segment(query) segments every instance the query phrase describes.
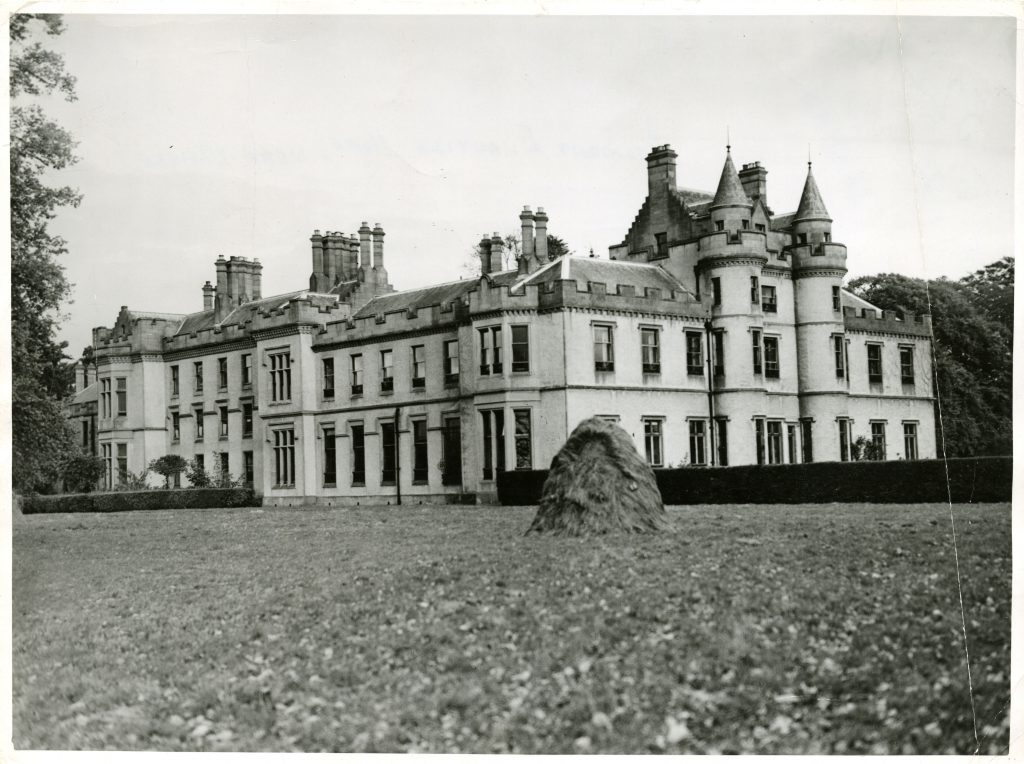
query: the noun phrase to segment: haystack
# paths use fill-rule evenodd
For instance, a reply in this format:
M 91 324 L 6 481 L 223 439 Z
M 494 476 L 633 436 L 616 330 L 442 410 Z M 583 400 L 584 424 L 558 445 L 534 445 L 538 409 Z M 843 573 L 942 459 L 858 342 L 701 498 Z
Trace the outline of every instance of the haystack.
M 653 470 L 639 455 L 629 434 L 617 425 L 597 418 L 590 418 L 579 424 L 552 462 L 543 490 L 538 511 L 527 533 L 549 533 L 560 536 L 579 536 L 617 532 L 652 532 L 667 529 L 668 521 Z

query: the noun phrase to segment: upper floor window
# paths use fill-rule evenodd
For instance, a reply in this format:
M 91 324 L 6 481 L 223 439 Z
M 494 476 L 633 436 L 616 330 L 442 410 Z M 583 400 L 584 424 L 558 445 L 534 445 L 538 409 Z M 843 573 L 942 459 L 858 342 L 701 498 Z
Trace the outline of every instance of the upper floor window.
M 845 379 L 845 341 L 843 336 L 836 334 L 833 338 L 833 350 L 836 378 L 841 379 Z
M 252 381 L 252 354 L 243 354 L 241 357 L 241 383 L 244 388 L 251 387 Z
M 779 378 L 780 374 L 779 349 L 779 342 L 778 337 L 764 336 L 764 374 L 766 378 Z
M 428 483 L 428 449 L 427 424 L 425 419 L 416 419 L 411 421 L 413 440 L 413 483 Z
M 110 418 L 112 415 L 112 395 L 111 388 L 112 382 L 110 378 L 105 378 L 100 381 L 101 393 L 100 397 L 101 403 L 101 414 L 103 418 Z
M 715 230 L 718 231 L 724 231 L 725 225 L 724 221 L 718 220 L 720 221 L 715 221 Z
M 720 276 L 711 278 L 712 285 L 713 303 L 716 306 L 720 306 L 722 303 L 721 280 Z
M 715 376 L 723 376 L 725 372 L 724 330 L 715 330 L 712 335 L 713 341 L 713 372 Z
M 271 384 L 271 400 L 275 402 L 287 401 L 291 400 L 291 357 L 288 351 L 273 353 L 269 355 Z
M 219 433 L 220 437 L 227 437 L 229 433 L 229 415 L 227 406 L 219 406 Z
M 761 299 L 759 280 L 757 276 L 750 276 L 750 299 L 752 304 L 759 304 Z
M 193 363 L 194 371 L 194 392 L 203 392 L 203 361 L 197 361 Z
M 878 344 L 867 344 L 868 377 L 869 383 L 882 383 L 883 379 L 882 374 L 882 346 Z
M 906 346 L 900 348 L 900 356 L 901 378 L 901 383 L 911 385 L 915 382 L 914 364 L 913 347 Z
M 798 235 L 798 242 L 801 244 L 807 244 L 808 238 L 806 233 L 802 233 Z
M 614 371 L 613 327 L 609 325 L 593 325 L 595 371 Z
M 741 220 L 741 228 L 744 230 L 749 230 L 750 226 L 750 221 L 746 219 Z
M 480 375 L 500 374 L 502 370 L 501 335 L 501 326 L 479 328 L 480 348 Z
M 655 233 L 656 245 L 656 257 L 664 257 L 668 255 L 667 238 L 667 233 Z
M 390 349 L 380 350 L 380 388 L 383 393 L 394 390 L 393 367 L 393 351 Z
M 412 357 L 412 388 L 425 388 L 425 369 L 426 365 L 425 352 L 425 347 L 421 345 L 411 347 Z
M 335 370 L 333 358 L 324 358 L 322 361 L 323 398 L 327 399 L 334 398 L 335 394 Z
M 761 223 L 757 223 L 756 225 L 755 223 L 755 230 L 759 232 L 766 232 L 766 225 Z
M 180 414 L 177 412 L 172 412 L 171 416 L 172 424 L 172 440 L 176 441 L 180 440 Z
M 176 365 L 170 367 L 171 381 L 171 396 L 179 396 L 180 381 L 179 378 L 179 367 Z
M 227 358 L 218 358 L 218 388 L 222 390 L 227 389 L 228 385 L 228 363 Z
M 363 359 L 361 354 L 355 354 L 350 357 L 350 375 L 351 393 L 353 396 L 362 394 L 363 390 Z
M 253 432 L 253 403 L 242 403 L 242 433 L 243 437 L 251 437 Z
M 521 325 L 511 327 L 512 357 L 512 372 L 527 372 L 530 370 L 529 351 L 529 326 Z
M 763 311 L 773 313 L 777 312 L 777 298 L 775 286 L 763 285 L 761 288 L 761 305 Z
M 118 416 L 127 416 L 127 378 L 119 376 L 116 380 L 116 389 L 117 411 Z
M 194 438 L 197 442 L 203 440 L 204 436 L 204 422 L 205 414 L 202 407 L 198 407 L 194 409 Z
M 640 329 L 642 358 L 642 372 L 646 374 L 656 374 L 660 373 L 660 333 L 658 329 L 645 327 Z
M 449 340 L 444 343 L 444 364 L 445 385 L 457 384 L 459 377 L 459 347 L 458 340 Z
M 833 311 L 838 312 L 841 310 L 841 292 L 839 286 L 832 286 L 832 307 Z
M 753 370 L 754 375 L 763 373 L 762 362 L 761 331 L 756 329 L 752 329 L 751 333 Z
M 687 374 L 692 375 L 699 375 L 703 374 L 703 363 L 702 336 L 700 332 L 690 331 L 685 333 L 686 345 L 686 356 Z

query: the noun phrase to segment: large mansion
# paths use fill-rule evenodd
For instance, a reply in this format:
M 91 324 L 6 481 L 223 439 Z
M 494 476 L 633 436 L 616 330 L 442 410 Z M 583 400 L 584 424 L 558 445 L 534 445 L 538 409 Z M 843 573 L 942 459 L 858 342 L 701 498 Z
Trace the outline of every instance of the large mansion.
M 480 241 L 480 277 L 397 292 L 384 265 L 384 230 L 363 223 L 356 235 L 316 230 L 311 237 L 312 271 L 308 285 L 287 293 L 263 297 L 260 262 L 237 257 L 216 260 L 216 281 L 202 286 L 202 311 L 166 315 L 122 307 L 112 327 L 93 329 L 96 370 L 85 374 L 69 410 L 84 444 L 106 460 L 108 485 L 126 471 L 139 472 L 156 457 L 172 453 L 250 482 L 266 504 L 436 502 L 493 498 L 498 472 L 546 467 L 578 422 L 595 414 L 621 424 L 654 467 L 849 460 L 860 437 L 887 459 L 933 458 L 935 454 L 930 317 L 882 312 L 843 289 L 847 248 L 832 239 L 832 222 L 810 169 L 795 212 L 776 214 L 768 203 L 765 168 L 755 161 L 736 170 L 729 152 L 714 194 L 676 187 L 676 154 L 665 144 L 647 155 L 648 194 L 624 238 L 603 258 L 548 255 L 547 216 L 542 208 L 520 212 L 522 253 L 514 270 L 503 270 L 503 240 L 497 236 Z

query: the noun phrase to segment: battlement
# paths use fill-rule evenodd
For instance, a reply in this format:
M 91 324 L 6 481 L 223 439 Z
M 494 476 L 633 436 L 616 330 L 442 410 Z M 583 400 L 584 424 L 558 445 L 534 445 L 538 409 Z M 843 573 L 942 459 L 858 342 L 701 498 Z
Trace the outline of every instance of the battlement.
M 700 257 L 712 257 L 721 255 L 748 254 L 764 256 L 767 246 L 767 232 L 753 230 L 740 230 L 736 231 L 716 231 L 705 234 L 697 239 L 697 250 L 701 253 Z
M 314 348 L 321 349 L 335 344 L 357 342 L 407 333 L 436 330 L 456 326 L 467 321 L 469 313 L 465 298 L 460 298 L 432 305 L 399 309 L 346 318 L 324 324 L 314 338 L 313 343 Z
M 844 307 L 843 312 L 844 326 L 849 331 L 862 331 L 872 333 L 888 333 L 907 334 L 930 337 L 932 333 L 931 315 L 927 314 L 909 314 L 891 310 L 877 311 L 867 308 L 858 309 L 853 307 Z

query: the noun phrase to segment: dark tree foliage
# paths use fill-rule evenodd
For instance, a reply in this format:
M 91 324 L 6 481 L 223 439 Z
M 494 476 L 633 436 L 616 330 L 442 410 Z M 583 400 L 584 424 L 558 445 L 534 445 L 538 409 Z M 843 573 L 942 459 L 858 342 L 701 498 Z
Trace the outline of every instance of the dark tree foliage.
M 170 488 L 170 479 L 175 475 L 180 474 L 189 468 L 189 464 L 182 456 L 175 454 L 167 454 L 149 462 L 149 470 L 164 477 L 165 479 L 165 488 Z
M 547 237 L 549 259 L 553 260 L 564 255 L 571 255 L 572 253 L 564 240 L 552 234 L 548 234 Z
M 961 456 L 1008 454 L 1012 452 L 1012 357 L 1014 260 L 1011 256 L 956 281 L 943 278 L 927 281 L 894 274 L 882 274 L 855 279 L 848 285 L 852 291 L 880 308 L 915 313 L 931 313 L 934 336 L 935 379 L 938 397 L 936 413 L 942 416 L 938 442 L 940 455 Z
M 73 375 L 64 352 L 67 344 L 54 341 L 62 305 L 68 300 L 71 288 L 58 258 L 66 251 L 64 239 L 49 233 L 47 226 L 61 207 L 78 205 L 81 196 L 72 188 L 47 186 L 44 177 L 75 162 L 72 135 L 48 118 L 30 98 L 57 92 L 74 101 L 74 78 L 65 72 L 63 58 L 31 38 L 39 32 L 54 36 L 64 31 L 61 17 L 41 14 L 12 14 L 10 18 L 10 63 L 11 289 L 12 415 L 12 478 L 16 490 L 36 490 L 51 484 L 60 477 L 61 467 L 74 453 L 73 441 L 61 411 L 60 399 L 70 392 Z
M 64 485 L 65 490 L 71 493 L 88 493 L 93 491 L 105 473 L 106 466 L 103 458 L 90 454 L 81 454 L 74 457 L 64 465 L 63 471 Z

